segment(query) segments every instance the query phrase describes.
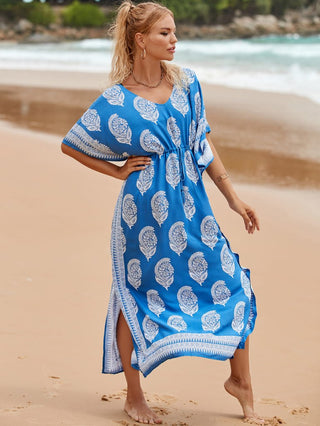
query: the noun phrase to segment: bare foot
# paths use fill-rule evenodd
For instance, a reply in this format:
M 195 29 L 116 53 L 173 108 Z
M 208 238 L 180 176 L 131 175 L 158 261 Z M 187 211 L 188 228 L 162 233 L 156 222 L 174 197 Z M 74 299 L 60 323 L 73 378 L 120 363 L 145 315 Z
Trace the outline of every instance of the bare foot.
M 225 389 L 228 393 L 237 398 L 240 403 L 243 410 L 244 418 L 248 423 L 261 425 L 266 424 L 264 420 L 254 412 L 253 405 L 253 396 L 251 384 L 239 383 L 241 382 L 235 379 L 236 378 L 229 377 L 224 384 Z
M 142 391 L 140 395 L 135 395 L 132 397 L 127 396 L 124 407 L 124 411 L 134 420 L 140 423 L 149 424 L 161 424 L 162 420 L 149 408 L 144 397 Z

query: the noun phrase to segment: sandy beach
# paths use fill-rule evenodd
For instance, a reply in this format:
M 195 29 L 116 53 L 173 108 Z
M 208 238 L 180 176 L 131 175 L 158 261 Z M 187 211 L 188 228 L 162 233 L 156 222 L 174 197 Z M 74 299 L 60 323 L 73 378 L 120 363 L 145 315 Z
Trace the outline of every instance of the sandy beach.
M 125 382 L 123 375 L 101 375 L 103 331 L 111 282 L 111 265 L 109 245 L 112 214 L 122 182 L 94 172 L 62 154 L 60 148 L 61 138 L 104 86 L 104 76 L 80 73 L 14 72 L 1 70 L 0 140 L 2 157 L 0 222 L 2 226 L 1 251 L 1 325 L 2 343 L 0 424 L 5 426 L 46 425 L 98 426 L 135 424 L 123 412 Z M 320 136 L 319 106 L 303 98 L 206 85 L 204 89 L 208 119 L 214 130 L 213 139 L 228 169 L 232 169 L 232 179 L 240 197 L 256 208 L 261 220 L 261 231 L 253 235 L 246 234 L 241 218 L 229 209 L 223 197 L 205 175 L 205 183 L 215 215 L 233 250 L 240 254 L 241 264 L 251 268 L 252 284 L 257 298 L 258 316 L 254 333 L 250 336 L 251 366 L 256 411 L 271 420 L 268 424 L 319 425 L 319 367 L 318 260 L 320 227 L 319 168 L 319 149 L 316 144 Z M 183 357 L 165 362 L 142 382 L 151 406 L 162 416 L 164 425 L 213 426 L 242 424 L 240 404 L 222 389 L 229 370 L 229 363 L 193 357 Z

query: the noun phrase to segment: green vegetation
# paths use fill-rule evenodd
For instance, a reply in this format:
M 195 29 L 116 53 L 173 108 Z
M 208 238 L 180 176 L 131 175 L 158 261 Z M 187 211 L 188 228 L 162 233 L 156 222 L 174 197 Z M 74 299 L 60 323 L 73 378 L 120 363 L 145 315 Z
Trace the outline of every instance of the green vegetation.
M 22 3 L 22 1 L 20 0 L 0 0 L 0 13 L 1 17 L 2 17 L 10 21 L 11 21 L 22 18 L 26 18 L 30 9 L 30 4 Z
M 314 5 L 318 2 L 314 0 L 313 1 L 303 0 L 281 0 L 277 1 L 273 0 L 272 2 L 271 13 L 275 14 L 277 16 L 282 16 L 288 8 L 289 9 L 299 9 L 312 5 Z
M 161 0 L 159 1 L 173 11 L 177 22 L 190 23 L 225 23 L 231 21 L 237 11 L 242 13 L 242 15 L 267 14 L 271 13 L 279 17 L 283 15 L 287 9 L 300 9 L 316 3 L 316 0 L 182 0 Z
M 83 27 L 100 27 L 106 22 L 106 18 L 102 11 L 100 10 L 98 6 L 89 4 L 82 4 L 75 0 L 73 3 L 65 8 L 62 13 L 63 24 L 67 26 L 76 27 L 76 28 Z
M 205 23 L 209 22 L 209 14 L 210 10 L 209 1 L 201 0 L 186 0 L 182 1 L 176 0 L 162 0 L 160 2 L 170 9 L 174 14 L 176 22 L 190 23 L 197 24 Z
M 51 23 L 54 22 L 56 17 L 51 7 L 47 4 L 40 3 L 35 1 L 31 3 L 24 3 L 20 0 L 0 0 L 0 10 L 1 16 L 10 21 L 14 21 L 23 18 L 30 20 L 32 23 L 40 25 L 47 26 Z
M 281 18 L 288 9 L 294 9 L 298 10 L 312 5 L 319 8 L 319 0 L 157 0 L 174 12 L 176 22 L 181 23 L 189 23 L 198 25 L 205 24 L 223 24 L 231 22 L 235 15 L 244 15 L 251 16 L 257 14 L 273 14 Z M 0 16 L 9 21 L 16 21 L 21 18 L 25 18 L 31 20 L 34 24 L 47 25 L 53 22 L 55 16 L 51 5 L 62 5 L 62 21 L 64 25 L 76 27 L 100 27 L 109 22 L 114 15 L 115 8 L 120 4 L 121 0 L 101 0 L 98 7 L 93 0 L 48 0 L 44 3 L 39 0 L 34 0 L 30 3 L 25 3 L 21 0 L 0 0 Z M 108 6 L 109 11 L 106 17 L 99 6 Z M 139 3 L 147 0 L 135 0 L 134 2 Z
M 56 17 L 52 9 L 49 5 L 41 3 L 33 3 L 27 16 L 27 17 L 33 24 L 47 26 L 52 23 L 56 20 Z

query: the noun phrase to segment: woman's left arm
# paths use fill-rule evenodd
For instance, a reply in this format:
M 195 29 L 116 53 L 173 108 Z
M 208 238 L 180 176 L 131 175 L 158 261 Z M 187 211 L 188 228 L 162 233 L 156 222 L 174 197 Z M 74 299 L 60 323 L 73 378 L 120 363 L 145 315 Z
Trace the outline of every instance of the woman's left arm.
M 220 158 L 212 142 L 209 134 L 207 134 L 207 138 L 209 142 L 214 156 L 214 160 L 210 163 L 206 170 L 208 174 L 215 184 L 225 197 L 231 209 L 241 215 L 244 221 L 245 227 L 249 234 L 253 233 L 255 229 L 260 230 L 259 221 L 257 216 L 254 210 L 248 205 L 241 200 L 237 195 L 234 189 L 230 179 Z

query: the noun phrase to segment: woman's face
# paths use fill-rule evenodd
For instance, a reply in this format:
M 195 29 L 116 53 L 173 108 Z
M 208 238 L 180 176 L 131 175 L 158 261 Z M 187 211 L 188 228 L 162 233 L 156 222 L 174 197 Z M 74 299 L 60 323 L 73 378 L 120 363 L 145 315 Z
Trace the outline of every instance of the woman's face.
M 152 26 L 149 33 L 143 35 L 144 43 L 144 47 L 146 50 L 146 57 L 152 57 L 158 60 L 172 60 L 174 56 L 175 50 L 175 45 L 177 41 L 175 34 L 176 28 L 174 20 L 170 14 L 166 14 L 158 21 Z

